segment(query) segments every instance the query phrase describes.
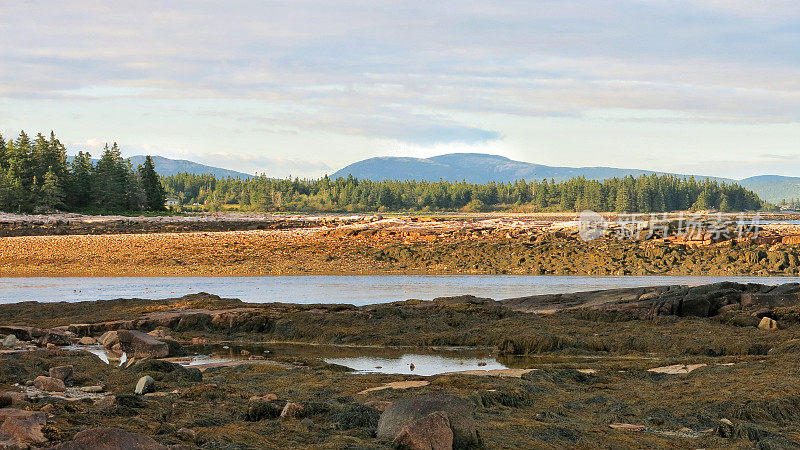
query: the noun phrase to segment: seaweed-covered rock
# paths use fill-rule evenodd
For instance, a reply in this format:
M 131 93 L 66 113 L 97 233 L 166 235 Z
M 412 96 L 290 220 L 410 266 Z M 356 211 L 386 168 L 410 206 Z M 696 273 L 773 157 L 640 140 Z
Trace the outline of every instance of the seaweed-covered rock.
M 51 450 L 73 450 L 96 449 L 101 450 L 124 449 L 155 450 L 166 450 L 167 447 L 159 443 L 150 437 L 145 435 L 130 432 L 119 428 L 107 427 L 99 427 L 90 429 L 77 433 L 72 440 L 63 443 L 52 448 Z

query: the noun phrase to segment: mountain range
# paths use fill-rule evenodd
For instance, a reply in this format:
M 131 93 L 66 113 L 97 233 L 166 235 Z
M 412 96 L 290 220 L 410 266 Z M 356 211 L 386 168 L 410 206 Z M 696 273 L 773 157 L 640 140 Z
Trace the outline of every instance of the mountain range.
M 531 180 L 552 179 L 561 181 L 580 176 L 590 179 L 602 180 L 607 178 L 653 174 L 669 174 L 683 177 L 692 175 L 634 169 L 627 169 L 607 167 L 567 167 L 549 166 L 513 160 L 503 156 L 473 153 L 454 153 L 425 158 L 399 157 L 374 157 L 353 163 L 334 173 L 331 178 L 342 178 L 351 175 L 359 179 L 381 180 L 388 179 L 402 180 L 453 181 L 465 181 L 474 183 L 499 182 L 511 182 L 521 179 Z M 773 175 L 761 175 L 738 180 L 700 175 L 693 175 L 697 178 L 708 178 L 721 182 L 736 183 L 755 192 L 764 200 L 771 202 L 779 202 L 784 199 L 800 198 L 800 177 L 792 177 Z
M 584 167 L 568 167 L 550 166 L 519 161 L 496 155 L 473 153 L 454 153 L 425 158 L 401 157 L 373 157 L 353 163 L 334 173 L 331 178 L 344 178 L 350 175 L 360 179 L 381 180 L 390 180 L 465 181 L 474 183 L 501 182 L 511 182 L 521 179 L 531 180 L 552 179 L 559 181 L 582 176 L 589 179 L 603 180 L 607 178 L 653 174 L 669 174 L 683 177 L 691 175 L 636 169 L 628 169 L 598 166 Z M 769 175 L 753 176 L 739 180 L 699 175 L 693 175 L 697 178 L 708 178 L 721 182 L 736 183 L 757 193 L 764 201 L 777 202 L 794 198 L 800 199 L 800 177 Z M 160 175 L 168 176 L 183 172 L 198 174 L 211 174 L 219 178 L 230 177 L 246 179 L 254 176 L 246 173 L 206 165 L 186 160 L 178 160 L 153 155 L 155 169 Z M 137 155 L 130 158 L 133 167 L 143 163 L 145 156 Z

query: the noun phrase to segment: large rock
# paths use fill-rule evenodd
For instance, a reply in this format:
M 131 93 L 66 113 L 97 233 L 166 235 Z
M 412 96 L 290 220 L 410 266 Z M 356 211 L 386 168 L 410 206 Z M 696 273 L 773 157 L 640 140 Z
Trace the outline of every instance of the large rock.
M 133 330 L 118 330 L 117 334 L 122 350 L 128 354 L 128 357 L 140 358 L 161 358 L 169 356 L 169 345 L 145 333 Z
M 166 450 L 167 447 L 159 443 L 150 437 L 145 435 L 130 432 L 119 428 L 107 427 L 99 427 L 90 429 L 77 433 L 72 440 L 53 447 L 49 450 L 111 450 L 126 449 L 149 450 Z
M 9 418 L 27 419 L 30 418 L 36 421 L 41 424 L 46 424 L 47 415 L 43 412 L 37 411 L 23 410 L 15 408 L 0 408 L 0 422 L 2 422 Z
M 29 444 L 40 444 L 47 441 L 41 430 L 43 423 L 34 416 L 28 416 L 26 417 L 10 417 L 4 420 L 0 428 L 0 433 L 10 437 L 18 443 Z
M 31 341 L 40 338 L 45 334 L 39 329 L 34 327 L 24 326 L 0 326 L 0 333 L 5 334 L 11 334 L 15 335 L 18 339 L 26 341 Z
M 400 448 L 406 448 L 412 450 L 449 450 L 453 449 L 453 434 L 447 414 L 438 410 L 402 428 L 394 440 L 394 444 Z
M 108 331 L 101 335 L 98 341 L 101 345 L 107 349 L 112 349 L 115 345 L 119 343 L 119 339 L 118 336 L 117 331 Z
M 38 376 L 34 381 L 34 387 L 40 390 L 50 392 L 64 392 L 66 389 L 64 382 L 60 379 L 47 376 Z
M 74 373 L 74 369 L 72 365 L 66 365 L 62 366 L 53 367 L 49 369 L 49 374 L 51 378 L 56 378 L 61 380 L 65 383 L 70 381 Z
M 763 317 L 759 323 L 758 328 L 766 330 L 776 330 L 778 329 L 778 325 L 776 321 L 768 317 Z
M 12 348 L 18 345 L 19 340 L 18 339 L 15 335 L 11 334 L 9 334 L 3 341 L 2 343 L 3 347 L 10 348 Z
M 135 388 L 135 394 L 139 395 L 143 395 L 155 391 L 155 381 L 152 377 L 148 375 L 149 376 L 144 376 L 139 379 Z
M 413 433 L 404 439 L 422 439 L 443 438 L 440 428 L 441 422 L 440 416 L 426 417 L 439 411 L 449 421 L 449 425 L 453 435 L 453 443 L 452 448 L 460 449 L 479 445 L 479 440 L 472 411 L 468 403 L 461 399 L 450 395 L 425 395 L 397 401 L 388 407 L 380 417 L 377 430 L 377 437 L 382 440 L 393 441 L 408 427 L 406 434 Z M 424 426 L 431 426 L 429 430 L 422 432 Z

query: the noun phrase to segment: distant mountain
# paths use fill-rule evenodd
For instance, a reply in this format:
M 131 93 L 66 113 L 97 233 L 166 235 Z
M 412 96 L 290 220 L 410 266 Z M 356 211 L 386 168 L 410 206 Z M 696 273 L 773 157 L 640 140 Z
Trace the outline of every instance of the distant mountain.
M 400 180 L 457 181 L 465 180 L 472 183 L 503 182 L 510 182 L 522 179 L 530 180 L 553 179 L 559 181 L 582 176 L 587 178 L 600 180 L 608 178 L 630 175 L 636 176 L 661 172 L 636 169 L 625 169 L 605 167 L 556 167 L 511 160 L 506 157 L 495 155 L 471 153 L 454 153 L 424 159 L 407 157 L 378 157 L 366 159 L 349 165 L 333 174 L 332 178 L 344 178 L 351 174 L 356 178 L 373 180 L 394 179 Z
M 763 199 L 772 202 L 779 202 L 783 200 L 800 199 L 800 177 L 793 177 L 773 175 L 761 175 L 743 179 L 737 182 L 740 185 L 757 193 Z
M 249 174 L 222 168 L 210 166 L 186 160 L 171 159 L 159 156 L 152 156 L 156 172 L 160 175 L 165 176 L 173 175 L 184 172 L 195 174 L 211 174 L 218 178 L 222 178 L 229 177 L 247 179 L 254 177 Z M 130 157 L 131 164 L 135 167 L 144 163 L 145 157 L 143 154 Z
M 156 172 L 160 175 L 165 176 L 173 175 L 184 172 L 200 175 L 207 174 L 211 174 L 218 178 L 222 178 L 229 177 L 247 179 L 254 177 L 249 174 L 222 168 L 210 166 L 186 160 L 171 159 L 159 156 L 152 156 Z M 143 165 L 145 160 L 145 155 L 136 155 L 129 158 L 134 169 L 139 165 Z M 91 160 L 96 163 L 97 159 Z M 72 155 L 68 159 L 73 159 Z
M 591 179 L 601 180 L 614 177 L 635 176 L 654 173 L 663 174 L 668 172 L 656 172 L 647 170 L 604 167 L 556 167 L 511 160 L 503 156 L 473 153 L 454 153 L 429 158 L 395 157 L 375 157 L 353 163 L 334 173 L 331 178 L 344 178 L 351 174 L 358 179 L 383 180 L 397 180 L 458 181 L 465 180 L 472 183 L 503 182 L 511 182 L 522 179 L 530 180 L 553 179 L 560 181 L 582 176 Z M 698 178 L 707 178 L 721 182 L 736 183 L 755 192 L 764 200 L 777 203 L 783 199 L 800 198 L 800 178 L 769 175 L 751 177 L 740 181 L 725 178 L 693 175 Z M 678 176 L 690 176 L 688 175 L 669 173 Z

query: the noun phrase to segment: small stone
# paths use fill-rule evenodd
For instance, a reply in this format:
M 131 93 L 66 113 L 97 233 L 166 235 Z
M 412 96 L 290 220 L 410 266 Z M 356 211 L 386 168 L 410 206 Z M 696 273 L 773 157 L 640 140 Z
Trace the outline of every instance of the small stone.
M 245 349 L 244 349 L 240 352 L 242 356 L 248 356 L 252 353 L 251 352 Z
M 249 398 L 249 401 L 258 401 L 269 402 L 274 401 L 278 399 L 277 395 L 272 393 L 269 393 L 262 396 L 253 396 Z
M 776 321 L 768 317 L 763 317 L 759 323 L 758 326 L 759 329 L 768 330 L 776 330 L 778 329 L 778 325 Z
M 64 392 L 66 389 L 64 382 L 61 379 L 52 377 L 44 376 L 38 376 L 33 382 L 33 386 L 40 390 L 50 392 Z
M 97 339 L 94 338 L 89 336 L 84 336 L 78 340 L 78 344 L 87 346 L 89 345 L 93 345 L 97 344 Z
M 728 418 L 724 418 L 719 421 L 717 428 L 717 434 L 724 438 L 730 438 L 734 437 L 735 429 L 733 423 Z
M 12 348 L 16 346 L 19 342 L 18 338 L 14 335 L 13 334 L 9 334 L 3 341 L 3 346 L 7 348 Z
M 135 394 L 139 395 L 143 395 L 155 391 L 155 380 L 151 376 L 147 375 L 140 378 L 136 386 L 135 390 Z
M 109 331 L 101 335 L 99 339 L 99 343 L 108 349 L 112 349 L 113 346 L 119 343 L 118 334 L 117 336 L 117 331 Z
M 187 428 L 181 428 L 176 431 L 176 436 L 183 441 L 187 441 L 194 442 L 197 434 L 194 430 Z
M 91 385 L 89 386 L 84 386 L 80 388 L 81 391 L 87 393 L 100 393 L 104 391 L 104 386 L 98 385 Z
M 308 428 L 313 428 L 315 424 L 314 423 L 310 418 L 304 418 L 301 422 L 301 424 Z
M 191 343 L 194 345 L 206 344 L 208 342 L 207 339 L 203 338 L 196 337 L 191 339 Z
M 46 349 L 52 351 L 60 350 L 58 349 L 60 348 L 56 345 L 52 343 L 47 343 L 46 345 Z
M 292 402 L 288 402 L 284 407 L 280 415 L 281 418 L 295 418 L 296 416 L 304 411 L 304 407 L 297 403 Z
M 50 368 L 49 373 L 50 377 L 60 379 L 66 383 L 70 381 L 74 373 L 74 367 L 71 365 L 64 365 Z
M 51 412 L 54 408 L 55 407 L 51 404 L 47 404 L 40 408 L 40 411 L 47 413 Z
M 97 408 L 102 409 L 109 408 L 113 406 L 115 401 L 116 401 L 116 396 L 112 395 L 110 395 L 96 400 L 94 404 Z

